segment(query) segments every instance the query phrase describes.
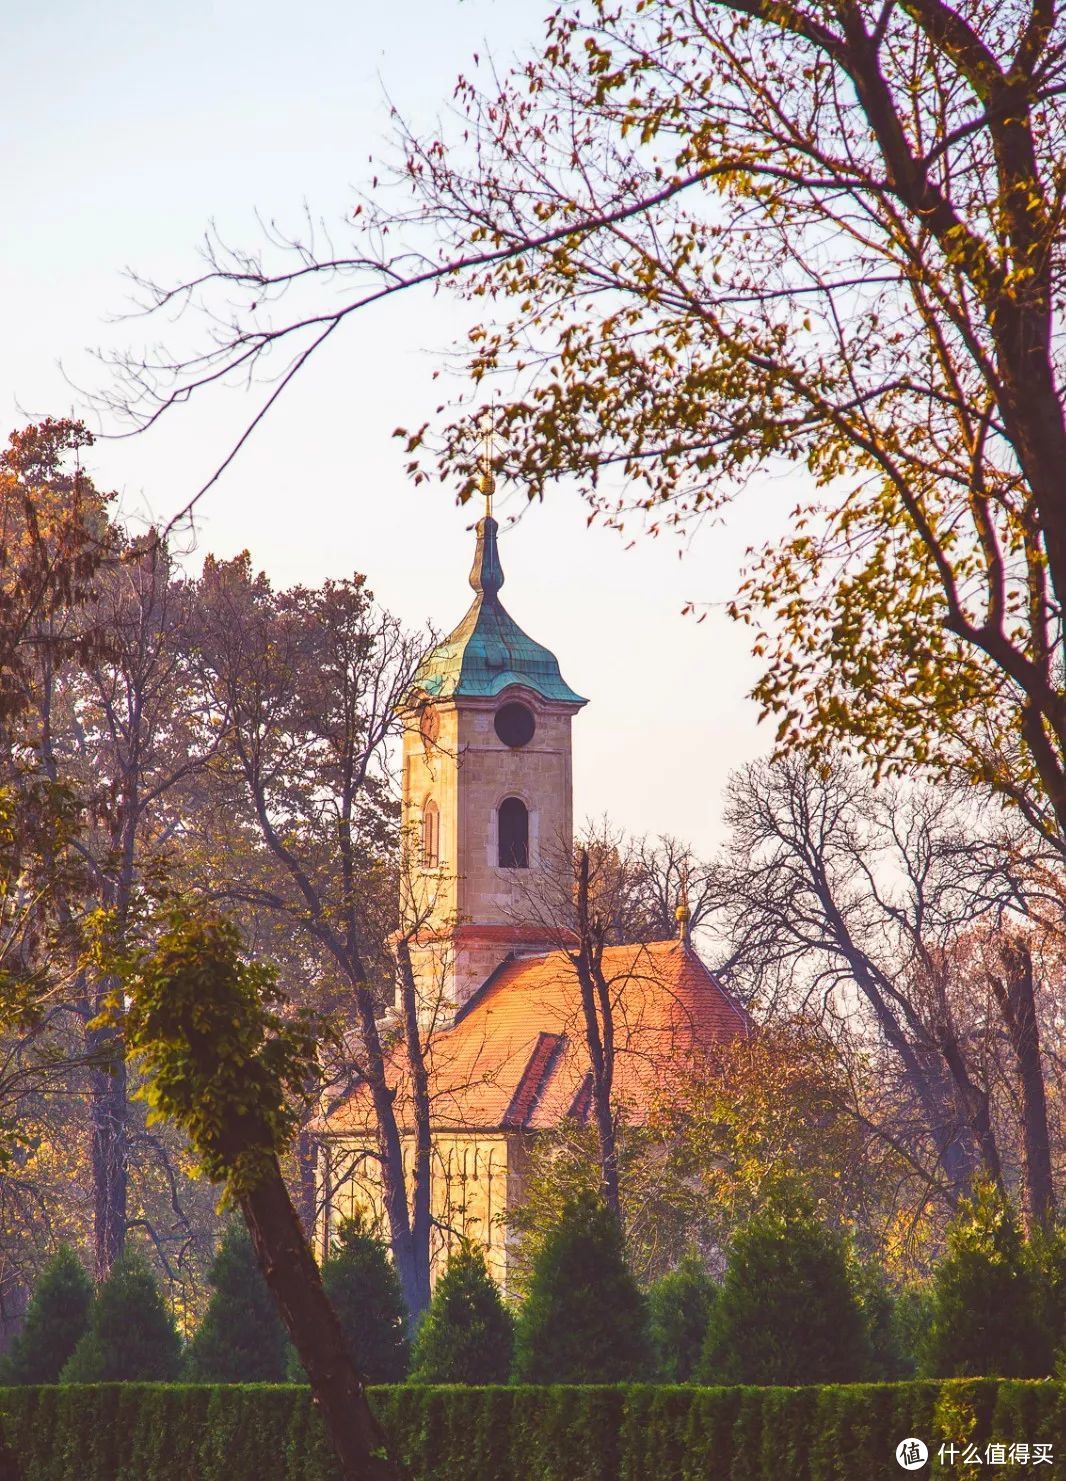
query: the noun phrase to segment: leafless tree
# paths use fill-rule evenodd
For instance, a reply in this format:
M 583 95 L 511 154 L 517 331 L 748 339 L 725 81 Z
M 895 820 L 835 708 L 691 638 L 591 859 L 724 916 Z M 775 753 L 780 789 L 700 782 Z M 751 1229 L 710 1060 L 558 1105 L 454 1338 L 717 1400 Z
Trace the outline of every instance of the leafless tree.
M 1026 1148 L 1023 1183 L 1033 1218 L 1045 1223 L 1054 1204 L 1047 1147 L 1048 1129 L 1034 985 L 1024 970 L 1031 924 L 1025 887 L 1027 863 L 1005 821 L 982 832 L 973 816 L 944 795 L 871 785 L 844 765 L 818 767 L 794 760 L 745 768 L 731 784 L 727 816 L 733 835 L 722 883 L 733 893 L 725 915 L 735 954 L 732 970 L 765 1005 L 814 1006 L 831 1022 L 847 1023 L 879 1047 L 886 1075 L 877 1115 L 885 1130 L 916 1152 L 927 1141 L 933 1153 L 927 1163 L 950 1201 L 966 1190 L 978 1165 L 1001 1186 L 1007 1178 L 1002 1144 L 1020 1138 Z M 1021 1077 L 1021 1115 L 1014 1113 L 1010 1096 L 996 1092 Z M 987 954 L 974 960 L 979 941 Z
M 331 963 L 334 1000 L 319 1007 L 354 1010 L 357 1033 L 348 1038 L 355 1069 L 371 1090 L 382 1187 L 392 1249 L 410 1312 L 422 1311 L 429 1298 L 428 1232 L 413 1228 L 404 1175 L 403 1139 L 387 1074 L 387 1051 L 379 1021 L 392 993 L 393 960 L 385 939 L 396 921 L 395 875 L 381 861 L 397 840 L 398 811 L 384 759 L 384 745 L 398 724 L 398 707 L 410 683 L 424 644 L 375 607 L 361 579 L 275 593 L 264 576 L 253 577 L 246 557 L 227 564 L 208 560 L 198 587 L 200 634 L 196 653 L 203 693 L 224 732 L 218 779 L 230 797 L 230 810 L 250 828 L 252 864 L 259 850 L 270 867 L 232 873 L 220 883 L 223 896 L 275 914 Z M 422 1043 L 417 1034 L 405 1046 L 409 1059 L 420 1060 Z
M 678 934 L 677 909 L 693 889 L 700 921 L 705 920 L 718 899 L 710 868 L 696 860 L 692 850 L 673 839 L 628 842 L 606 822 L 586 829 L 570 854 L 565 848 L 547 849 L 546 866 L 523 888 L 518 910 L 524 921 L 535 921 L 555 945 L 574 977 L 580 1009 L 580 1031 L 590 1066 L 590 1110 L 596 1133 L 601 1193 L 620 1224 L 618 1113 L 614 1091 L 619 1034 L 625 1035 L 624 1001 L 652 971 L 637 951 L 619 972 L 606 964 L 604 953 L 609 946 L 671 939 Z
M 677 909 L 683 900 L 689 913 L 689 931 L 694 932 L 711 923 L 722 899 L 713 863 L 699 858 L 691 846 L 672 836 L 625 838 L 606 820 L 599 824 L 585 826 L 580 843 L 589 854 L 592 882 L 598 909 L 609 912 L 605 927 L 607 945 L 671 939 L 678 931 Z
M 98 574 L 91 606 L 93 620 L 104 638 L 95 649 L 68 663 L 42 662 L 24 723 L 25 736 L 50 783 L 74 788 L 85 824 L 73 841 L 84 872 L 84 891 L 59 903 L 76 917 L 93 907 L 108 914 L 109 928 L 121 937 L 134 921 L 139 893 L 162 879 L 183 826 L 182 792 L 215 752 L 219 734 L 204 727 L 189 681 L 188 654 L 190 591 L 175 571 L 168 549 L 151 533 L 128 541 L 113 533 L 112 559 Z M 129 1135 L 128 1078 L 118 1027 L 95 1023 L 114 982 L 82 969 L 77 1004 L 88 1052 L 96 1269 L 102 1278 L 123 1248 L 128 1224 Z

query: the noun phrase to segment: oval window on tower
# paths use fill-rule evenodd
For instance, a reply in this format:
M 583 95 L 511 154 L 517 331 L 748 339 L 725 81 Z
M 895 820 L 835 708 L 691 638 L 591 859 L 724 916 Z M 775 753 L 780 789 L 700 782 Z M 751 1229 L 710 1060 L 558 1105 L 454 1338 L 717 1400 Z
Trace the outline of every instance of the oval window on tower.
M 524 704 L 517 702 L 510 702 L 503 705 L 495 714 L 494 725 L 497 736 L 506 745 L 511 748 L 519 748 L 525 746 L 533 737 L 535 730 L 535 719 L 531 710 Z
M 528 868 L 529 840 L 529 819 L 527 807 L 518 797 L 508 797 L 500 805 L 498 813 L 498 863 L 500 868 Z

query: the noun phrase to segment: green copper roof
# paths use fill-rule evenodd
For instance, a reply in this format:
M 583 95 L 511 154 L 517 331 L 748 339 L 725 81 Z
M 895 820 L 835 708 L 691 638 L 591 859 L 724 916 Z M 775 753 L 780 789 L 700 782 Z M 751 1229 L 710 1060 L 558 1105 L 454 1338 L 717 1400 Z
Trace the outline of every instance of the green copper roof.
M 477 596 L 459 626 L 422 662 L 412 686 L 438 698 L 494 696 L 511 684 L 521 684 L 547 699 L 580 705 L 587 702 L 563 681 L 556 656 L 526 635 L 505 610 L 497 596 L 504 580 L 497 544 L 497 522 L 488 514 L 477 524 L 477 548 L 469 580 Z

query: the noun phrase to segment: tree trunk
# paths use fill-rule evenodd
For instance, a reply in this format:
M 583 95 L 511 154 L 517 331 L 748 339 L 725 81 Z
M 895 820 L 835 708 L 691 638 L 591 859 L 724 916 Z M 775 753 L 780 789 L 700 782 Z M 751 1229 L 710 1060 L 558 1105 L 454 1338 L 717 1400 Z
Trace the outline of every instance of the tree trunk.
M 119 1041 L 111 1029 L 90 1034 L 90 1052 L 99 1060 L 90 1073 L 95 1274 L 98 1280 L 104 1280 L 123 1251 L 127 1225 L 128 1163 L 127 1094 L 127 1072 Z
M 592 1102 L 600 1155 L 601 1188 L 604 1200 L 618 1224 L 622 1228 L 616 1139 L 612 1103 L 614 1056 L 614 1025 L 609 993 L 603 977 L 601 963 L 602 939 L 598 940 L 592 926 L 589 896 L 589 858 L 587 849 L 580 849 L 578 863 L 578 888 L 577 905 L 579 950 L 570 956 L 578 973 L 584 1018 L 586 1043 L 591 1069 Z
M 908 1004 L 897 995 L 894 1007 L 869 959 L 853 941 L 849 930 L 824 880 L 818 880 L 818 893 L 832 936 L 848 966 L 856 985 L 871 1006 L 885 1040 L 901 1061 L 907 1082 L 919 1101 L 941 1165 L 947 1178 L 953 1203 L 969 1191 L 973 1172 L 973 1160 L 962 1143 L 956 1117 L 949 1113 L 948 1104 L 954 1084 L 938 1048 L 930 1047 L 928 1056 L 921 1053 L 915 1040 L 923 1031 L 921 1022 Z
M 306 1128 L 301 1128 L 296 1138 L 296 1151 L 298 1186 L 298 1197 L 297 1210 L 304 1235 L 310 1244 L 314 1239 L 317 1204 L 317 1144 Z
M 988 1091 L 976 1084 L 970 1076 L 962 1049 L 952 1028 L 945 1025 L 941 1029 L 940 1048 L 957 1090 L 958 1096 L 971 1128 L 988 1176 L 1001 1194 L 1005 1192 L 1001 1161 L 992 1124 Z
M 1041 1057 L 1032 960 L 1028 949 L 1023 942 L 1004 942 L 1000 949 L 1004 970 L 1004 978 L 991 973 L 989 980 L 1015 1056 L 1019 1076 L 1028 1218 L 1031 1226 L 1050 1227 L 1056 1215 L 1045 1084 Z
M 409 1307 L 411 1322 L 428 1307 L 430 1299 L 430 1239 L 432 1223 L 431 1200 L 432 1146 L 430 1090 L 419 1026 L 418 999 L 408 940 L 402 936 L 397 942 L 396 953 L 401 987 L 405 1040 L 411 1076 L 415 1129 L 411 1223 L 412 1265 L 412 1285 L 416 1293 L 417 1306 Z
M 257 1261 L 306 1372 L 340 1466 L 341 1481 L 399 1481 L 400 1472 L 387 1458 L 384 1434 L 368 1404 L 363 1383 L 350 1354 L 338 1320 L 326 1296 L 318 1271 L 275 1158 L 271 1156 L 268 1169 L 252 1189 L 240 1195 L 240 1205 L 255 1249 Z
M 969 1124 L 961 1120 L 954 1106 L 948 1107 L 946 1098 L 943 1118 L 933 1132 L 938 1161 L 948 1185 L 948 1195 L 953 1208 L 971 1192 L 975 1174 L 980 1164 L 980 1155 L 969 1132 Z
M 422 1309 L 415 1247 L 408 1203 L 403 1160 L 403 1144 L 394 1109 L 394 1093 L 387 1083 L 382 1052 L 372 1009 L 362 1007 L 362 998 L 371 1003 L 369 992 L 363 989 L 356 992 L 356 1000 L 365 1056 L 365 1078 L 370 1090 L 375 1110 L 377 1143 L 380 1159 L 381 1196 L 390 1232 L 390 1246 L 405 1302 L 410 1313 Z

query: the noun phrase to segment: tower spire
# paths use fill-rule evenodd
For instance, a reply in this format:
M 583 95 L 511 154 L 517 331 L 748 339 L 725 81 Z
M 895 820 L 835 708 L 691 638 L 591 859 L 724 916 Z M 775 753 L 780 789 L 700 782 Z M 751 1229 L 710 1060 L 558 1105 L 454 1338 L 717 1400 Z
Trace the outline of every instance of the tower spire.
M 497 522 L 488 511 L 477 525 L 477 545 L 469 579 L 470 586 L 483 598 L 494 599 L 505 581 L 497 545 Z M 486 495 L 487 504 L 492 495 Z
M 493 462 L 495 439 L 491 412 L 487 408 L 480 417 L 481 445 L 478 485 L 485 499 L 485 513 L 477 525 L 477 544 L 473 566 L 470 573 L 470 584 L 477 593 L 491 600 L 496 596 L 505 581 L 497 545 L 498 525 L 492 514 L 492 500 L 495 489 Z
M 503 462 L 498 437 L 499 416 L 486 406 L 468 423 L 473 444 L 467 492 L 471 485 L 485 497 L 485 511 L 475 524 L 477 544 L 468 580 L 476 596 L 461 622 L 423 661 L 413 678 L 411 692 L 439 699 L 494 698 L 512 685 L 520 685 L 546 701 L 580 708 L 586 701 L 563 681 L 555 655 L 525 634 L 505 609 L 498 595 L 505 581 L 497 543 L 499 525 L 493 515 L 495 468 Z
M 678 939 L 686 946 L 691 945 L 691 921 L 689 872 L 687 868 L 683 868 L 681 874 L 677 904 L 675 915 Z
M 485 499 L 485 518 L 492 518 L 492 500 L 495 490 L 495 478 L 493 470 L 493 461 L 495 450 L 495 432 L 491 413 L 487 408 L 480 417 L 481 445 L 478 485 Z

